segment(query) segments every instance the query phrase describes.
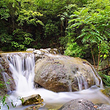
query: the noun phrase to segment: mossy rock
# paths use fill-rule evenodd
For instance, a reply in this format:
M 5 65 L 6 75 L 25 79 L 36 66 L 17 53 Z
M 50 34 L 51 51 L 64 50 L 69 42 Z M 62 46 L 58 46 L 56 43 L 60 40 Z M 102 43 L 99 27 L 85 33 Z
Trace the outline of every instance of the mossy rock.
M 109 98 L 110 98 L 110 87 L 107 87 L 103 90 L 100 91 Z
M 44 101 L 43 100 L 39 94 L 34 94 L 36 95 L 32 95 L 27 97 L 21 98 L 22 104 L 23 106 L 28 105 L 36 104 L 40 104 Z
M 36 105 L 28 107 L 29 108 L 27 108 L 23 110 L 37 110 L 44 105 L 43 104 L 43 103 Z

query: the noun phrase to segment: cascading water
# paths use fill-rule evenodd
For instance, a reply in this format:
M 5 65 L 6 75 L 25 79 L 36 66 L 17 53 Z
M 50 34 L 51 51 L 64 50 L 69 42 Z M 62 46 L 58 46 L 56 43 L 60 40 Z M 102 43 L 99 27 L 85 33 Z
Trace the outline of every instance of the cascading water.
M 12 76 L 14 80 L 16 86 L 15 91 L 11 96 L 10 94 L 9 100 L 13 100 L 14 104 L 16 105 L 20 105 L 21 103 L 22 102 L 15 97 L 23 97 L 28 96 L 34 94 L 40 94 L 46 104 L 55 103 L 59 104 L 59 103 L 63 104 L 73 99 L 80 98 L 85 98 L 93 102 L 108 103 L 109 103 L 109 99 L 103 95 L 100 91 L 100 90 L 101 89 L 96 86 L 90 87 L 92 88 L 87 89 L 88 87 L 87 82 L 86 82 L 84 77 L 79 73 L 80 78 L 76 76 L 78 81 L 79 89 L 81 91 L 73 92 L 72 91 L 70 86 L 70 92 L 61 92 L 57 93 L 47 90 L 43 88 L 39 88 L 35 89 L 34 86 L 34 65 L 35 67 L 34 54 L 32 53 L 24 53 L 20 52 L 22 53 L 15 53 L 7 54 L 6 57 L 9 63 L 9 68 L 12 74 Z M 82 90 L 82 83 L 84 83 L 85 90 Z M 22 108 L 18 108 L 18 110 L 22 110 Z M 14 108 L 13 110 L 15 110 Z
M 19 54 L 21 55 L 17 54 L 17 55 L 15 54 L 7 55 L 7 58 L 9 62 L 9 68 L 12 74 L 13 78 L 15 82 L 16 88 L 16 92 L 21 93 L 27 92 L 31 91 L 34 87 L 34 81 L 33 83 L 34 79 L 34 64 L 35 66 L 34 58 L 34 54 L 29 54 L 31 53 L 26 54 L 26 53 L 24 54 Z
M 88 88 L 88 84 L 86 80 L 85 81 L 85 77 L 81 74 L 80 73 L 79 71 L 78 74 L 76 76 L 78 83 L 79 90 L 83 90 L 82 86 L 83 88 L 83 84 L 84 84 L 84 88 L 87 89 Z

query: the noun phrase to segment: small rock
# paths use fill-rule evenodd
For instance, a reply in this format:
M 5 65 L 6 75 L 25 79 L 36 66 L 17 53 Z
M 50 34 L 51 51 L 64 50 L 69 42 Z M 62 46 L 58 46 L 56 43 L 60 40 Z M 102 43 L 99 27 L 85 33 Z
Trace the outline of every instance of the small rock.
M 34 50 L 34 54 L 36 54 L 41 55 L 42 53 L 42 51 L 38 50 Z
M 44 101 L 43 100 L 39 94 L 34 94 L 36 95 L 32 95 L 27 97 L 21 98 L 22 104 L 23 105 L 29 105 L 36 104 L 40 104 Z
M 34 48 L 29 48 L 25 51 L 34 51 L 36 49 Z
M 45 105 L 42 103 L 40 104 L 28 107 L 25 109 L 23 110 L 37 110 L 43 106 Z M 43 110 L 42 108 L 41 110 Z M 46 110 L 47 110 L 47 109 L 46 108 Z

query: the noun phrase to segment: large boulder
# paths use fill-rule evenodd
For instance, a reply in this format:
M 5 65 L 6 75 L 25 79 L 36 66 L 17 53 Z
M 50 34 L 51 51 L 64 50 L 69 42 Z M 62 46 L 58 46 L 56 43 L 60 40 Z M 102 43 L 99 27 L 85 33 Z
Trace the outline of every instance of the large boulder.
M 56 92 L 67 91 L 76 91 L 89 88 L 91 86 L 96 84 L 96 85 L 100 86 L 100 77 L 96 74 L 94 69 L 93 68 L 90 64 L 90 63 L 85 60 L 79 58 L 75 58 L 61 55 L 57 55 L 47 54 L 47 57 L 46 57 L 42 59 L 37 60 L 35 66 L 35 77 L 34 81 L 41 86 L 45 88 Z
M 96 106 L 91 102 L 85 99 L 75 99 L 63 105 L 59 110 L 98 110 L 94 107 Z

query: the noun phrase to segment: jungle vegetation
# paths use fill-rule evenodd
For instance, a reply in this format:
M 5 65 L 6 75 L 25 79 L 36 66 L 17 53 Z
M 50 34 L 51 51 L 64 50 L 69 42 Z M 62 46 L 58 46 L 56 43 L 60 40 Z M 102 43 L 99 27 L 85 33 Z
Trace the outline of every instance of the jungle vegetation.
M 101 59 L 106 59 L 110 57 L 110 0 L 0 0 L 0 50 L 3 51 L 18 51 L 25 50 L 30 47 L 33 48 L 39 49 L 40 48 L 56 48 L 63 47 L 64 49 L 64 54 L 67 55 L 77 57 L 85 58 L 89 58 L 93 59 L 94 66 L 98 65 L 101 61 Z

